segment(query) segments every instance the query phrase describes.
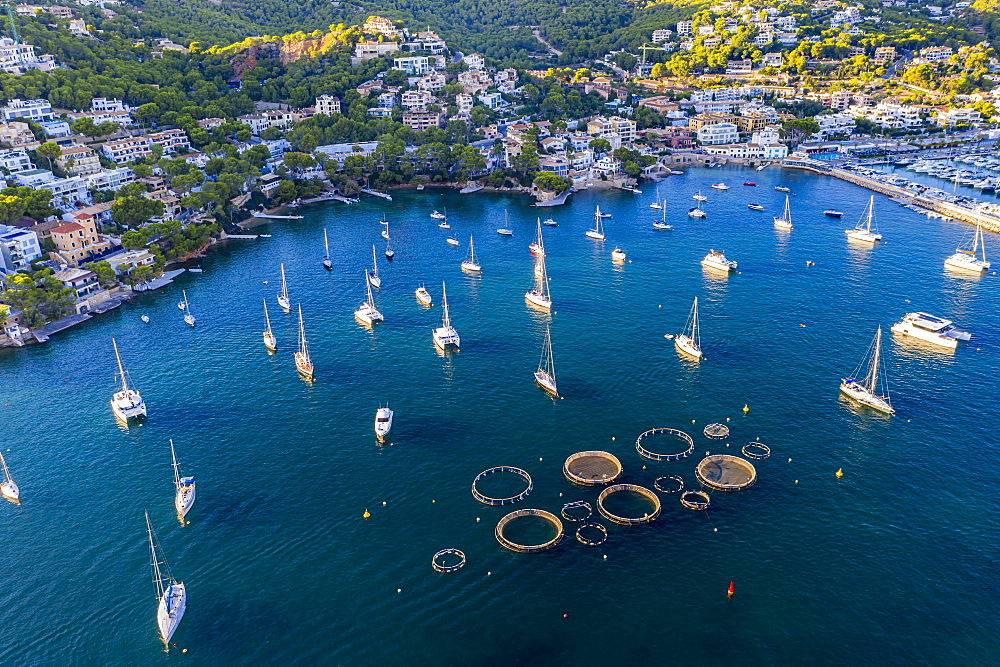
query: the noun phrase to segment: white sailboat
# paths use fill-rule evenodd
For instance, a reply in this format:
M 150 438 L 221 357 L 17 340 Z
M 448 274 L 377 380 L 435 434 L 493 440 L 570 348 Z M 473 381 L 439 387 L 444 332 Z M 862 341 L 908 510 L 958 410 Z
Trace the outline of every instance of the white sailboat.
M 432 333 L 433 340 L 436 346 L 442 350 L 446 350 L 450 348 L 457 349 L 460 347 L 460 338 L 458 333 L 451 323 L 447 300 L 445 283 L 443 281 L 442 286 L 442 307 L 443 313 L 442 326 L 434 329 Z
M 978 224 L 973 240 L 973 245 L 971 249 L 957 248 L 955 253 L 947 258 L 944 263 L 947 268 L 980 274 L 990 269 L 991 263 L 986 260 L 982 226 Z
M 702 202 L 707 201 L 707 197 L 703 196 L 699 190 L 696 194 L 692 196 L 692 199 L 698 202 Z
M 380 406 L 375 414 L 374 429 L 376 436 L 379 442 L 384 441 L 389 435 L 392 429 L 394 413 L 388 406 L 382 407 Z
M 294 355 L 294 361 L 297 371 L 306 378 L 311 380 L 314 376 L 314 366 L 312 362 L 304 329 L 301 307 L 299 304 L 298 309 L 299 328 L 298 349 Z
M 129 376 L 123 365 L 114 337 L 112 340 L 118 368 L 118 375 L 116 380 L 120 380 L 121 386 L 120 390 L 114 393 L 110 402 L 113 412 L 118 419 L 126 421 L 131 418 L 145 417 L 147 413 L 145 404 L 138 390 L 130 385 Z
M 275 335 L 273 333 L 266 304 L 266 299 L 263 299 L 265 323 L 265 329 L 263 332 L 263 341 L 266 348 L 271 351 L 276 351 L 277 347 Z
M 446 239 L 446 243 L 452 247 L 456 247 L 460 246 L 460 243 L 456 238 L 452 237 L 447 237 Z
M 178 463 L 172 439 L 170 439 L 170 444 L 174 476 L 175 496 L 175 508 L 179 516 L 183 519 L 193 506 L 196 496 L 196 486 L 193 476 L 181 477 Z
M 373 295 L 371 289 L 371 281 L 366 269 L 365 275 L 366 299 L 354 313 L 356 319 L 365 324 L 370 326 L 378 322 L 383 322 L 385 317 L 375 308 Z
M 384 228 L 381 232 L 381 237 L 386 240 L 390 240 L 389 229 L 389 224 L 387 220 L 383 216 L 383 220 L 381 222 Z
M 786 195 L 785 207 L 780 217 L 774 217 L 773 219 L 775 227 L 789 230 L 793 228 L 790 207 L 789 195 Z
M 145 512 L 151 557 L 152 578 L 157 590 L 157 623 L 161 639 L 169 651 L 169 642 L 181 621 L 186 609 L 186 589 L 183 582 L 177 582 L 170 571 L 169 567 L 151 525 L 148 512 Z
M 538 307 L 545 310 L 551 310 L 552 302 L 546 268 L 544 255 L 540 255 L 536 257 L 535 274 L 535 286 L 525 294 L 526 302 L 530 305 Z
M 287 312 L 290 311 L 290 302 L 288 294 L 287 284 L 283 264 L 280 265 L 281 279 L 281 291 L 277 296 L 277 301 L 280 307 Z
M 469 253 L 467 259 L 461 263 L 461 269 L 466 272 L 476 274 L 481 273 L 481 267 L 476 258 L 472 234 L 470 235 L 469 248 Z
M 594 228 L 587 231 L 586 234 L 587 237 L 595 240 L 604 240 L 605 236 L 603 228 L 603 216 L 598 205 L 596 208 L 594 222 Z
M 421 284 L 415 291 L 416 298 L 421 305 L 430 307 L 432 304 L 432 298 L 431 296 L 423 284 Z
M 550 327 L 546 325 L 546 335 L 545 340 L 537 369 L 534 374 L 535 382 L 544 390 L 549 394 L 555 397 L 559 396 L 557 387 L 550 331 Z
M 12 478 L 2 453 L 0 451 L 0 466 L 2 466 L 3 477 L 0 481 L 0 495 L 13 502 L 19 504 L 19 488 Z
M 184 306 L 185 306 L 183 319 L 186 324 L 193 327 L 196 323 L 196 319 L 192 313 L 189 306 L 188 300 L 186 296 L 186 290 L 182 290 L 183 300 Z
M 381 285 L 381 279 L 378 274 L 376 251 L 375 244 L 372 245 L 373 267 L 373 272 L 369 275 L 368 280 L 374 288 L 379 289 Z
M 447 219 L 447 209 L 445 209 L 445 213 L 441 216 L 442 220 L 438 225 L 439 228 L 444 229 L 451 229 L 450 225 Z M 435 216 L 431 215 L 432 219 Z
M 429 215 L 433 219 L 445 219 L 446 215 L 441 213 L 436 210 L 435 210 Z
M 536 238 L 529 246 L 529 251 L 536 256 L 545 254 L 544 245 L 542 234 L 542 224 L 540 218 L 538 218 L 537 223 Z
M 328 229 L 324 228 L 324 247 L 325 251 L 323 260 L 322 261 L 323 266 L 328 270 L 332 270 L 332 261 L 330 257 L 329 247 L 328 242 L 328 235 L 327 230 Z
M 657 187 L 656 192 L 656 198 L 653 202 L 649 204 L 649 207 L 653 209 L 661 209 L 664 207 L 661 203 L 659 192 L 659 187 Z
M 698 298 L 695 297 L 690 311 L 682 332 L 674 338 L 675 347 L 679 353 L 686 355 L 698 360 L 702 359 L 702 354 L 700 336 L 700 329 L 698 315 Z
M 666 213 L 666 202 L 664 199 L 664 204 L 662 207 L 662 215 L 661 220 L 653 222 L 653 228 L 657 230 L 671 230 L 674 228 L 665 221 Z
M 875 244 L 882 239 L 882 235 L 877 232 L 877 226 L 874 219 L 874 196 L 872 195 L 866 210 L 862 215 L 854 229 L 844 230 L 849 239 Z
M 498 235 L 512 237 L 514 234 L 513 230 L 509 227 L 509 223 L 507 211 L 505 209 L 505 219 L 504 226 L 496 230 Z
M 696 219 L 702 219 L 707 217 L 707 215 L 701 208 L 701 200 L 699 200 L 695 207 L 690 208 L 688 212 L 689 217 Z
M 881 328 L 880 325 L 865 357 L 856 369 L 851 377 L 843 378 L 840 387 L 840 391 L 852 399 L 880 411 L 890 414 L 895 412 L 891 404 L 888 388 L 881 362 Z M 867 361 L 867 367 L 863 378 L 856 379 L 860 372 L 864 369 Z

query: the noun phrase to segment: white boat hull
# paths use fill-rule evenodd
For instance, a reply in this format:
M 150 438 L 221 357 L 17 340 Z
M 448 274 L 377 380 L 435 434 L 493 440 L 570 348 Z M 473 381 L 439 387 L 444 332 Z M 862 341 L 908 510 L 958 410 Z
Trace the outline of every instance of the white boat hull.
M 196 318 L 189 313 L 184 314 L 184 322 L 190 326 L 195 326 L 196 322 Z
M 379 276 L 369 276 L 369 281 L 373 287 L 379 290 L 382 282 Z
M 729 272 L 736 268 L 735 263 L 731 264 L 726 264 L 716 260 L 706 258 L 701 261 L 701 263 L 704 267 L 728 273 Z
M 458 247 L 460 244 L 458 240 L 453 238 L 449 238 L 445 241 L 451 246 Z
M 865 388 L 855 381 L 845 381 L 840 384 L 840 390 L 843 394 L 856 401 L 864 405 L 888 414 L 894 414 L 895 410 L 883 398 L 874 395 L 869 392 Z
M 774 227 L 781 229 L 789 230 L 793 229 L 792 223 L 786 220 L 779 218 L 774 218 Z
M 468 261 L 464 261 L 461 265 L 461 269 L 466 272 L 471 273 L 481 273 L 481 266 L 475 263 Z
M 19 503 L 19 488 L 13 481 L 0 483 L 0 495 L 9 500 L 16 503 Z
M 290 310 L 290 302 L 288 298 L 282 295 L 277 295 L 277 302 L 282 309 L 287 311 Z
M 689 357 L 700 360 L 702 357 L 702 352 L 700 348 L 696 347 L 694 343 L 689 336 L 681 334 L 676 336 L 674 340 L 675 347 L 678 352 Z
M 626 257 L 626 253 L 618 251 L 613 251 L 611 254 L 611 258 L 613 262 L 621 263 L 625 261 Z
M 271 351 L 276 351 L 277 347 L 276 340 L 275 336 L 271 333 L 265 332 L 262 337 L 263 337 L 263 342 L 266 348 Z
M 848 238 L 856 241 L 874 244 L 882 239 L 881 234 L 872 233 L 865 230 L 846 230 L 845 232 Z
M 549 394 L 556 397 L 559 396 L 554 378 L 544 371 L 539 370 L 534 373 L 534 377 L 536 384 Z
M 689 217 L 696 219 L 701 219 L 707 217 L 707 214 L 699 209 L 695 209 L 688 212 Z
M 181 621 L 186 609 L 186 591 L 184 583 L 172 583 L 166 589 L 158 604 L 157 613 L 157 622 L 162 641 L 169 646 L 169 642 Z
M 456 330 L 452 327 L 447 328 L 440 327 L 433 330 L 432 337 L 436 346 L 442 350 L 453 349 L 458 349 L 460 346 L 460 338 Z
M 355 318 L 367 325 L 371 325 L 385 321 L 383 315 L 376 309 L 365 304 L 354 313 Z
M 525 293 L 525 299 L 528 304 L 546 310 L 551 310 L 552 302 L 542 294 L 533 289 Z
M 422 288 L 418 288 L 415 292 L 416 299 L 421 305 L 428 306 L 432 306 L 432 298 L 428 292 Z
M 147 416 L 146 406 L 139 393 L 133 390 L 116 392 L 110 402 L 114 415 L 123 421 L 127 421 L 129 419 Z
M 193 479 L 190 484 L 183 484 L 176 490 L 175 497 L 175 508 L 178 514 L 182 518 L 186 516 L 193 506 L 196 496 L 196 488 Z
M 958 343 L 958 339 L 948 336 L 943 336 L 937 333 L 915 326 L 910 322 L 905 320 L 891 325 L 891 331 L 906 336 L 910 336 L 926 342 L 953 350 L 957 348 Z
M 605 237 L 604 234 L 592 230 L 586 231 L 586 237 L 591 239 L 604 241 Z
M 992 263 L 961 253 L 956 253 L 945 260 L 944 264 L 947 268 L 971 273 L 980 274 L 990 269 Z

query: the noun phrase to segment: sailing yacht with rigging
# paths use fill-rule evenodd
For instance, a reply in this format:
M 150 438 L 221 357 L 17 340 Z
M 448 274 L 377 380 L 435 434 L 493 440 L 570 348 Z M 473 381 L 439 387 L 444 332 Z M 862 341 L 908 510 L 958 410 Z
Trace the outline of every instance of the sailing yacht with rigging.
M 653 209 L 662 209 L 663 207 L 660 197 L 659 192 L 659 186 L 656 189 L 656 198 L 653 202 L 649 204 L 649 207 Z
M 695 296 L 692 307 L 685 323 L 683 331 L 674 338 L 675 347 L 679 353 L 692 357 L 698 360 L 702 359 L 702 354 L 700 338 L 700 329 L 698 315 L 698 298 Z
M 534 376 L 535 382 L 546 392 L 554 397 L 559 398 L 556 380 L 550 330 L 550 326 L 546 325 L 546 335 L 537 370 L 535 371 Z
M 366 301 L 362 303 L 354 313 L 355 318 L 364 324 L 371 326 L 376 323 L 385 321 L 383 315 L 375 308 L 373 295 L 371 289 L 371 281 L 366 269 L 365 274 Z
M 0 495 L 9 500 L 18 504 L 20 503 L 19 496 L 19 488 L 12 478 L 2 453 L 0 451 L 0 466 L 2 466 L 3 477 L 0 481 Z
M 443 221 L 438 224 L 438 228 L 445 229 L 451 229 L 450 225 L 447 219 L 447 209 L 445 209 L 445 213 L 441 216 Z M 433 214 L 431 217 L 434 218 Z
M 423 284 L 421 284 L 415 291 L 416 298 L 421 305 L 430 307 L 432 304 L 432 298 L 431 296 Z
M 664 205 L 660 208 L 662 208 L 662 215 L 661 220 L 655 221 L 653 223 L 653 229 L 658 230 L 671 230 L 674 228 L 665 221 L 666 213 L 666 203 L 664 199 Z
M 509 227 L 509 223 L 507 211 L 504 210 L 505 218 L 504 226 L 496 230 L 498 235 L 512 237 L 514 234 L 513 230 Z
M 383 219 L 381 222 L 384 228 L 381 232 L 381 237 L 387 241 L 391 240 L 390 239 L 389 230 L 389 224 L 388 219 L 387 221 L 383 215 Z
M 301 307 L 299 304 L 298 309 L 299 330 L 298 349 L 294 355 L 294 361 L 297 371 L 306 378 L 311 380 L 314 376 L 314 366 L 312 362 L 304 329 Z
M 392 429 L 394 413 L 388 406 L 382 407 L 381 405 L 376 412 L 375 416 L 374 427 L 375 434 L 379 442 L 383 442 L 389 435 Z
M 874 219 L 874 196 L 872 195 L 866 210 L 862 215 L 854 229 L 844 230 L 849 239 L 875 244 L 882 239 L 882 235 L 877 232 L 877 226 Z M 875 231 L 872 230 L 874 225 Z
M 158 603 L 157 610 L 157 623 L 161 639 L 169 651 L 170 640 L 182 619 L 186 609 L 186 589 L 183 582 L 177 582 L 171 573 L 168 565 L 150 522 L 148 512 L 145 512 L 151 557 L 152 578 L 156 586 Z
M 175 496 L 174 504 L 178 515 L 183 519 L 193 506 L 196 496 L 196 486 L 193 476 L 181 477 L 178 463 L 172 439 L 170 439 L 170 444 L 174 476 Z
M 785 207 L 780 217 L 774 217 L 774 226 L 778 228 L 790 230 L 793 228 L 790 207 L 790 200 L 788 195 L 786 195 Z
M 535 271 L 535 286 L 525 294 L 525 299 L 528 304 L 546 310 L 551 310 L 552 303 L 544 255 L 538 255 L 536 258 Z
M 460 338 L 458 333 L 451 323 L 447 300 L 445 283 L 443 281 L 442 286 L 442 305 L 443 315 L 441 327 L 435 328 L 432 333 L 433 340 L 436 346 L 442 350 L 446 350 L 450 348 L 457 349 L 460 347 Z
M 978 224 L 973 240 L 972 249 L 957 248 L 955 253 L 947 258 L 944 263 L 946 268 L 980 274 L 990 269 L 991 263 L 986 260 L 982 224 Z
M 587 231 L 585 235 L 589 238 L 603 241 L 605 237 L 603 226 L 603 215 L 600 210 L 599 205 L 597 205 L 594 220 L 594 228 Z
M 881 363 L 881 327 L 880 325 L 865 357 L 850 377 L 843 378 L 840 387 L 840 391 L 850 398 L 875 409 L 892 415 L 895 411 L 891 404 L 887 384 L 884 377 L 885 373 Z M 867 368 L 863 378 L 857 380 L 857 376 L 867 363 Z
M 277 347 L 275 335 L 273 333 L 266 304 L 266 299 L 263 299 L 265 323 L 265 329 L 263 332 L 263 341 L 266 348 L 271 351 L 276 351 Z
M 372 245 L 373 267 L 373 272 L 369 275 L 368 279 L 372 286 L 379 290 L 381 283 L 381 279 L 378 274 L 378 271 L 375 244 Z
M 328 270 L 332 270 L 332 261 L 330 257 L 329 247 L 328 242 L 328 235 L 327 230 L 328 229 L 324 228 L 324 246 L 325 252 L 324 257 L 322 261 L 324 268 Z
M 688 212 L 689 217 L 696 219 L 702 219 L 707 217 L 707 215 L 701 208 L 701 201 L 699 200 L 695 207 L 690 208 Z
M 283 263 L 280 265 L 281 279 L 281 291 L 277 296 L 277 301 L 280 307 L 287 312 L 290 311 L 290 302 L 288 294 L 287 283 Z
M 186 290 L 182 290 L 183 299 L 184 307 L 185 305 L 183 319 L 186 324 L 193 327 L 196 323 L 196 319 L 192 313 L 189 306 L 188 300 L 186 296 Z
M 737 268 L 738 264 L 736 261 L 728 260 L 722 251 L 716 251 L 712 248 L 709 253 L 701 260 L 701 264 L 708 268 L 716 269 L 727 272 L 731 271 Z
M 129 375 L 125 369 L 118 350 L 116 341 L 113 337 L 112 341 L 118 367 L 118 375 L 121 385 L 120 390 L 114 393 L 110 402 L 113 412 L 118 419 L 126 422 L 131 418 L 145 417 L 147 413 L 145 404 L 138 390 L 131 386 L 129 380 Z
M 537 220 L 536 238 L 529 246 L 529 251 L 536 256 L 545 254 L 542 232 L 542 224 L 539 216 Z
M 466 272 L 475 274 L 479 274 L 482 270 L 480 264 L 477 262 L 472 235 L 470 235 L 469 248 L 469 253 L 467 259 L 461 263 L 461 269 Z

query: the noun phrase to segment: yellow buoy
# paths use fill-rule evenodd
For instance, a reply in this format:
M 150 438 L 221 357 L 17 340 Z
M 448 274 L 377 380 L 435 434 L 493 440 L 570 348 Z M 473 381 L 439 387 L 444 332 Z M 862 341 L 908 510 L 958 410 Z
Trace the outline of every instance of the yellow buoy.
M 744 414 L 747 414 L 749 412 L 749 408 L 747 404 L 745 404 L 742 410 Z
M 366 509 L 363 515 L 363 518 L 367 519 L 368 518 L 371 516 L 369 511 Z
M 799 480 L 795 480 L 795 484 L 798 484 L 799 482 Z
M 843 475 L 844 474 L 842 469 L 838 469 L 838 470 L 835 474 L 838 479 L 842 477 Z

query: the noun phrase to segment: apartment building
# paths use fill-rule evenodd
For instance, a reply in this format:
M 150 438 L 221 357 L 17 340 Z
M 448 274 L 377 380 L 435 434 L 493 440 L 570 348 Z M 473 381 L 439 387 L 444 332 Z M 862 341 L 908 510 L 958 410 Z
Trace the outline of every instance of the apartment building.
M 393 58 L 393 68 L 404 71 L 410 76 L 422 76 L 430 71 L 430 62 L 428 57 L 424 56 L 408 56 L 408 57 Z
M 62 148 L 62 153 L 55 161 L 59 168 L 73 175 L 86 176 L 102 171 L 100 160 L 96 152 L 92 148 L 85 146 L 71 145 Z
M 445 118 L 445 114 L 441 112 L 419 111 L 412 111 L 403 113 L 403 124 L 417 131 L 443 127 Z
M 7 173 L 12 174 L 29 171 L 35 168 L 24 149 L 13 149 L 11 150 L 0 150 L 0 168 L 3 168 Z
M 598 117 L 591 120 L 587 123 L 587 132 L 593 135 L 597 136 L 610 133 L 614 133 L 618 135 L 623 143 L 630 143 L 634 141 L 636 134 L 636 122 L 616 116 L 607 118 L 603 117 Z
M 18 99 L 11 99 L 6 106 L 3 106 L 0 110 L 4 122 L 8 122 L 22 119 L 37 122 L 45 121 L 54 119 L 51 104 L 45 99 L 24 100 Z
M 138 137 L 129 137 L 122 139 L 105 142 L 100 148 L 103 155 L 110 160 L 119 164 L 140 158 L 148 157 L 151 153 L 151 147 L 152 143 L 149 137 L 142 136 Z
M 0 274 L 8 275 L 22 269 L 30 267 L 30 262 L 41 257 L 42 252 L 38 236 L 35 232 L 7 225 L 0 225 Z
M 697 129 L 697 136 L 698 142 L 704 145 L 723 144 L 729 144 L 738 142 L 739 138 L 738 129 L 734 123 L 728 122 L 722 122 L 704 126 Z
M 165 154 L 171 154 L 181 150 L 190 150 L 191 145 L 187 135 L 183 130 L 177 129 L 169 129 L 155 133 L 150 133 L 147 137 L 153 144 L 161 146 Z

